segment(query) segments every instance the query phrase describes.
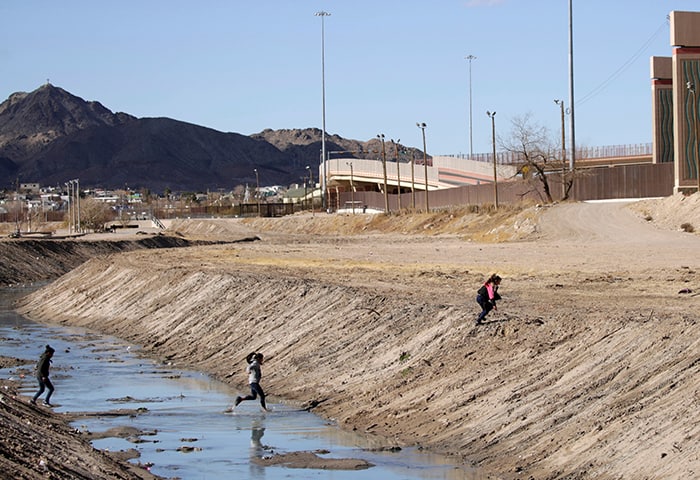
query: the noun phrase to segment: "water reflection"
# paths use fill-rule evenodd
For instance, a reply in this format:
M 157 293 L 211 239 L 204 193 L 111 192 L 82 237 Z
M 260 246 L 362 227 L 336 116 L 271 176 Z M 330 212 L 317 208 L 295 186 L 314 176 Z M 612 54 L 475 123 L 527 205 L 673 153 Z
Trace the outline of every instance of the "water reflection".
M 151 471 L 157 475 L 187 479 L 212 478 L 247 478 L 271 480 L 317 478 L 338 480 L 377 479 L 389 480 L 432 479 L 477 479 L 475 472 L 451 463 L 449 459 L 408 449 L 396 453 L 370 451 L 366 449 L 384 446 L 375 439 L 364 437 L 340 429 L 307 412 L 293 408 L 283 403 L 270 403 L 271 413 L 262 413 L 255 402 L 241 403 L 234 413 L 224 414 L 239 392 L 198 372 L 187 371 L 156 363 L 139 355 L 139 349 L 121 340 L 76 328 L 45 326 L 28 321 L 11 310 L 12 295 L 0 291 L 0 336 L 3 340 L 2 355 L 31 360 L 29 366 L 0 370 L 0 375 L 17 379 L 20 372 L 33 370 L 37 354 L 48 342 L 57 349 L 51 374 L 57 389 L 54 398 L 57 412 L 106 412 L 121 408 L 142 409 L 145 413 L 133 416 L 88 416 L 75 423 L 75 427 L 87 432 L 100 432 L 117 427 L 132 427 L 152 434 L 139 439 L 107 438 L 93 441 L 95 448 L 113 450 L 137 449 L 141 455 L 137 462 L 153 464 Z M 355 471 L 331 471 L 259 466 L 250 459 L 276 453 L 329 450 L 329 458 L 359 458 L 376 465 L 370 469 Z M 36 389 L 31 374 L 22 390 L 27 397 Z
M 265 467 L 257 464 L 253 460 L 256 458 L 260 458 L 266 455 L 266 451 L 270 450 L 271 448 L 262 444 L 262 438 L 265 432 L 265 427 L 262 426 L 263 422 L 262 419 L 253 419 L 251 423 L 250 460 L 251 458 L 250 467 L 250 474 L 252 479 L 257 479 L 264 478 L 264 471 Z

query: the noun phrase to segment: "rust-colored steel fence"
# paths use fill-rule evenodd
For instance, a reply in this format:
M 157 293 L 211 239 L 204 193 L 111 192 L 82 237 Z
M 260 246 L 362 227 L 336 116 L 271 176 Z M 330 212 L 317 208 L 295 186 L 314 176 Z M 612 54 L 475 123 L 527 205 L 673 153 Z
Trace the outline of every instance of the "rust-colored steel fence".
M 674 180 L 673 164 L 669 163 L 590 168 L 577 171 L 569 199 L 576 201 L 633 198 L 643 198 L 668 196 L 673 194 Z M 487 183 L 428 192 L 428 206 L 430 210 L 452 206 L 494 204 L 495 192 L 493 184 Z M 526 201 L 543 203 L 547 200 L 541 182 L 536 179 L 504 182 L 498 184 L 498 204 L 510 204 Z M 378 192 L 361 192 L 329 192 L 329 209 L 334 210 L 348 207 L 354 199 L 356 207 L 384 210 L 385 204 L 384 194 Z M 552 199 L 557 202 L 563 198 L 562 178 L 557 174 L 548 176 Z M 415 210 L 425 211 L 425 191 L 415 191 Z M 401 193 L 401 209 L 413 209 L 413 193 Z M 398 195 L 389 195 L 389 210 L 398 211 Z

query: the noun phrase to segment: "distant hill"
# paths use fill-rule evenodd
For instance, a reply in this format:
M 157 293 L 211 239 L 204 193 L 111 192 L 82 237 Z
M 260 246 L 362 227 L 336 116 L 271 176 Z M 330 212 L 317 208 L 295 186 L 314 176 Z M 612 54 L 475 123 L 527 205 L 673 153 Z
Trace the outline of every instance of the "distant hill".
M 321 129 L 266 130 L 250 136 L 223 132 L 167 118 L 137 118 L 126 113 L 113 113 L 98 102 L 84 100 L 56 86 L 46 84 L 30 93 L 14 93 L 0 105 L 0 188 L 13 189 L 17 178 L 22 182 L 37 182 L 43 185 L 61 185 L 70 179 L 79 178 L 82 187 L 149 189 L 159 193 L 168 188 L 173 191 L 200 191 L 219 189 L 229 190 L 238 185 L 256 183 L 254 168 L 258 171 L 261 185 L 287 185 L 298 182 L 307 175 L 306 166 L 311 166 L 317 173 L 321 147 Z M 326 148 L 328 152 L 341 152 L 348 157 L 378 158 L 380 144 L 376 138 L 366 142 L 345 139 L 326 133 Z M 393 159 L 393 153 L 387 151 L 387 158 Z

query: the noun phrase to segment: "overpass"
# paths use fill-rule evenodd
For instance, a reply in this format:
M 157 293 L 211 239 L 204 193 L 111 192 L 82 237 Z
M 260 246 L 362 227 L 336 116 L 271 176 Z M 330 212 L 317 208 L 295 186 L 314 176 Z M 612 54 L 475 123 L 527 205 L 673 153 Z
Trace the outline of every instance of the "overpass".
M 344 192 L 349 191 L 384 191 L 384 172 L 386 168 L 386 181 L 388 193 L 393 194 L 413 191 L 438 190 L 468 185 L 476 185 L 494 182 L 494 167 L 493 154 L 474 154 L 470 159 L 468 155 L 443 155 L 428 157 L 426 166 L 422 158 L 409 160 L 402 159 L 398 162 L 387 160 L 385 166 L 383 161 L 374 159 L 362 159 L 346 157 L 330 158 L 320 166 L 319 175 L 322 192 L 325 198 L 326 191 Z M 652 144 L 643 144 L 577 148 L 576 169 L 653 163 Z M 498 182 L 506 182 L 516 178 L 522 163 L 518 154 L 511 152 L 496 152 L 496 178 Z M 568 169 L 567 161 L 552 163 L 552 171 L 560 171 L 563 163 Z

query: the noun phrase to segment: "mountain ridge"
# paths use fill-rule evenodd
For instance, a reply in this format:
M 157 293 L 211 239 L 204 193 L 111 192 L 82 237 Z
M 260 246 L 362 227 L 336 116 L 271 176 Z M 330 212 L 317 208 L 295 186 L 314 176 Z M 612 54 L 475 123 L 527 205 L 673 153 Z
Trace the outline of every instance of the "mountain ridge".
M 233 189 L 236 185 L 253 184 L 259 179 L 261 185 L 287 185 L 300 182 L 308 173 L 306 167 L 319 165 L 322 131 L 318 128 L 267 130 L 249 136 L 232 132 L 224 132 L 182 121 L 164 117 L 139 118 L 124 112 L 112 112 L 97 101 L 87 101 L 59 87 L 47 83 L 31 92 L 15 92 L 0 104 L 0 176 L 3 188 L 10 189 L 19 181 L 61 186 L 68 179 L 79 178 L 84 187 L 147 189 L 157 191 L 203 191 L 211 189 Z M 326 151 L 341 152 L 347 157 L 359 157 L 361 152 L 379 152 L 380 146 L 378 138 L 367 141 L 349 140 L 326 132 Z

